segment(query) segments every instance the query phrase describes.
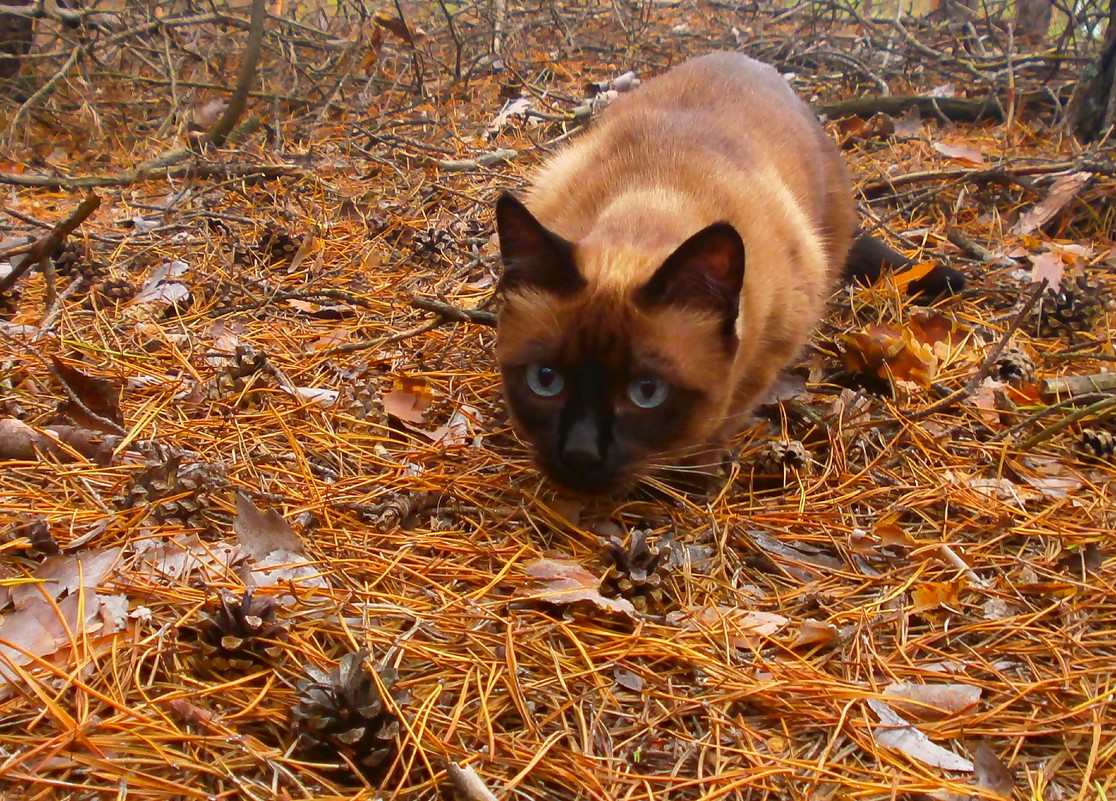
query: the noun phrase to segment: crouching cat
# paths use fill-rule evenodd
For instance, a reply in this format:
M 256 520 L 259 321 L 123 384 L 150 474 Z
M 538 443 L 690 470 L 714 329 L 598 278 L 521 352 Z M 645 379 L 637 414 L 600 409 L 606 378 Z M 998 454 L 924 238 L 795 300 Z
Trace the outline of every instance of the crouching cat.
M 856 232 L 855 204 L 845 163 L 817 120 L 775 69 L 737 53 L 716 53 L 688 61 L 616 101 L 590 130 L 541 167 L 522 202 L 508 193 L 499 198 L 495 215 L 504 269 L 499 283 L 504 299 L 497 326 L 497 357 L 511 419 L 547 477 L 578 493 L 605 494 L 624 491 L 649 474 L 669 477 L 718 466 L 726 443 L 812 333 L 841 274 Z

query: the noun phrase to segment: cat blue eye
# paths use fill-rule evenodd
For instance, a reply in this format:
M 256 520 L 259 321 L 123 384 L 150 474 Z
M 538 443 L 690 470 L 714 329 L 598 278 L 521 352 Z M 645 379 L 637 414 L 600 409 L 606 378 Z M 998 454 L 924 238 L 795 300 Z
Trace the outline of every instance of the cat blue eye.
M 637 406 L 644 409 L 651 409 L 659 406 L 665 401 L 669 393 L 669 386 L 666 382 L 656 378 L 643 378 L 632 381 L 628 387 L 628 394 L 631 401 Z
M 536 363 L 532 363 L 526 367 L 525 376 L 528 387 L 538 396 L 549 398 L 557 396 L 564 389 L 564 379 L 558 371 L 548 366 Z

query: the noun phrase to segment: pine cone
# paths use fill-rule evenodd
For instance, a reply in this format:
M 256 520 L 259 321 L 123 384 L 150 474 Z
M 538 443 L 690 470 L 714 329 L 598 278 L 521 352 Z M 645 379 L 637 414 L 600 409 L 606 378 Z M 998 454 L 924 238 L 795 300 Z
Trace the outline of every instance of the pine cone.
M 0 317 L 12 317 L 18 310 L 21 294 L 19 290 L 13 288 L 0 293 Z
M 757 469 L 763 474 L 782 474 L 786 468 L 805 472 L 812 464 L 812 455 L 799 440 L 770 440 L 760 452 L 756 458 Z
M 123 302 L 132 299 L 137 293 L 137 289 L 135 285 L 126 280 L 120 279 L 105 281 L 98 289 L 100 296 L 105 299 L 114 302 Z
M 1116 435 L 1106 430 L 1089 428 L 1083 430 L 1080 438 L 1075 444 L 1074 450 L 1084 458 L 1104 461 L 1113 459 L 1116 455 Z
M 260 237 L 258 248 L 260 254 L 266 264 L 272 266 L 289 263 L 297 252 L 300 246 L 299 238 L 292 234 L 290 230 L 279 228 L 273 225 L 268 225 Z
M 244 391 L 252 387 L 264 387 L 269 386 L 267 353 L 257 352 L 249 345 L 237 345 L 234 352 L 217 371 L 211 382 L 211 395 L 215 398 L 233 399 L 240 405 L 251 406 L 260 400 L 259 394 Z
M 386 667 L 378 671 L 381 684 L 395 702 L 393 706 L 386 703 L 369 668 L 365 665 L 366 651 L 347 654 L 329 674 L 307 666 L 310 679 L 299 683 L 299 702 L 293 713 L 300 726 L 304 748 L 327 759 L 338 756 L 369 771 L 384 767 L 396 754 L 398 747 L 397 735 L 401 723 L 391 708 L 406 702 L 406 694 L 392 689 L 397 679 L 396 670 Z
M 1108 305 L 1100 282 L 1090 280 L 1086 275 L 1079 275 L 1071 279 L 1064 280 L 1058 291 L 1047 290 L 1036 309 L 1037 332 L 1040 337 L 1057 337 L 1072 340 L 1076 333 L 1093 330 L 1104 316 Z
M 446 229 L 431 228 L 424 231 L 416 233 L 411 242 L 415 261 L 424 266 L 435 266 L 443 263 L 448 260 L 454 249 L 454 238 Z
M 106 276 L 108 272 L 108 266 L 95 258 L 85 242 L 71 238 L 63 242 L 51 255 L 55 271 L 58 275 L 69 278 L 79 276 L 91 283 Z
M 600 591 L 602 595 L 613 598 L 620 597 L 630 600 L 640 612 L 652 612 L 661 609 L 663 603 L 662 578 L 659 571 L 662 561 L 660 549 L 647 543 L 647 532 L 638 530 L 632 534 L 630 544 L 626 548 L 619 537 L 611 537 L 602 558 L 607 568 L 601 583 Z
M 22 64 L 22 57 L 28 53 L 33 42 L 35 20 L 31 17 L 18 16 L 11 14 L 0 14 L 0 65 L 0 79 L 10 79 L 17 75 Z M 30 5 L 32 0 L 10 0 L 10 5 L 23 6 Z
M 993 377 L 1006 383 L 1017 384 L 1029 383 L 1035 379 L 1035 365 L 1029 354 L 1015 346 L 1009 346 L 1000 356 L 993 367 L 992 373 Z
M 194 629 L 201 648 L 201 658 L 218 673 L 246 672 L 260 665 L 277 662 L 282 652 L 280 642 L 286 639 L 286 627 L 276 619 L 276 601 L 269 597 L 255 597 L 249 589 L 240 600 L 224 593 L 204 614 L 203 618 Z
M 213 488 L 224 484 L 224 465 L 196 461 L 182 467 L 181 455 L 175 454 L 163 462 L 149 462 L 144 470 L 135 474 L 126 492 L 115 499 L 120 509 L 147 506 L 153 519 L 160 524 L 169 524 L 198 529 L 209 529 L 210 522 L 206 514 L 210 504 L 210 493 Z

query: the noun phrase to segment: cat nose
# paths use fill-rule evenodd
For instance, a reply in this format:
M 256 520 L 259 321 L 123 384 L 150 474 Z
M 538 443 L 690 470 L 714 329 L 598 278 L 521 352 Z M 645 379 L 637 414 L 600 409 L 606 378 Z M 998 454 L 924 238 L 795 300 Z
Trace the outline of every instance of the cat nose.
M 570 430 L 560 452 L 561 460 L 566 467 L 573 470 L 587 470 L 600 466 L 604 460 L 599 443 L 599 433 L 597 425 L 591 419 L 582 419 L 575 423 Z

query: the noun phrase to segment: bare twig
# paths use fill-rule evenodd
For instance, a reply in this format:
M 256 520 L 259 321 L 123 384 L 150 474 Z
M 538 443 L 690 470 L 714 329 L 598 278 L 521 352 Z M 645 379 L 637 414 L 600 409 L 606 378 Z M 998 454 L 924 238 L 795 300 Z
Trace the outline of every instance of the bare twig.
M 74 47 L 67 60 L 55 73 L 51 78 L 47 81 L 22 104 L 8 126 L 7 142 L 11 143 L 30 110 L 36 105 L 60 83 L 77 63 L 83 51 L 83 47 Z

